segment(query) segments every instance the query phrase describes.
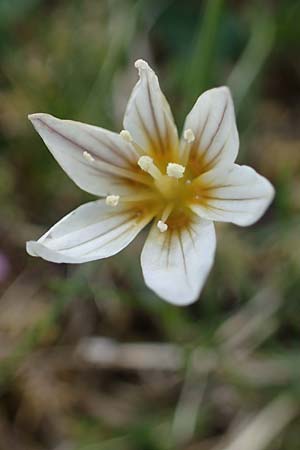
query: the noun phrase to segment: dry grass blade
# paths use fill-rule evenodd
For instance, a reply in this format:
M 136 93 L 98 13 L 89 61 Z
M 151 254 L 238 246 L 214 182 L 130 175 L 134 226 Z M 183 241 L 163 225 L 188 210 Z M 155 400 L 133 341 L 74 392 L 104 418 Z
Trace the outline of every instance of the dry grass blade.
M 193 364 L 189 364 L 187 369 L 185 378 L 181 392 L 175 412 L 171 431 L 173 439 L 176 444 L 182 444 L 191 440 L 195 431 L 197 419 L 207 383 L 208 376 L 199 379 L 199 376 L 195 374 Z
M 278 436 L 282 431 L 295 417 L 299 411 L 299 407 L 293 399 L 285 395 L 281 395 L 271 402 L 263 409 L 235 436 L 228 437 L 229 443 L 218 446 L 213 450 L 264 450 L 270 445 L 274 438 Z
M 136 343 L 120 344 L 113 340 L 106 338 L 87 338 L 82 340 L 77 348 L 76 353 L 80 358 L 89 363 L 103 368 L 132 370 L 180 370 L 183 366 L 183 354 L 179 347 L 171 344 L 155 343 Z

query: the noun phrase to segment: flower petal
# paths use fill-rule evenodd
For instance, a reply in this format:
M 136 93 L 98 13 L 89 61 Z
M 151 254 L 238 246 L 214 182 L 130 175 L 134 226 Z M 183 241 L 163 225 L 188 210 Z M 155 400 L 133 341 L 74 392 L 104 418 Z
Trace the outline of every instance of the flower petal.
M 36 130 L 40 135 L 54 157 L 74 182 L 82 189 L 92 194 L 105 196 L 111 193 L 122 193 L 130 191 L 130 182 L 139 180 L 139 176 L 135 172 L 136 163 L 139 157 L 133 147 L 119 135 L 95 126 L 73 121 L 59 119 L 47 114 L 39 113 L 28 116 Z
M 31 241 L 27 243 L 27 252 L 33 256 L 39 256 L 46 260 L 58 263 L 81 263 L 108 257 L 117 253 L 127 246 L 151 219 L 150 213 L 144 214 L 124 206 L 119 206 L 113 209 L 105 204 L 105 200 L 98 200 L 81 206 L 70 213 L 56 224 L 37 241 Z
M 200 167 L 200 174 L 221 163 L 233 163 L 238 153 L 239 143 L 239 139 L 236 124 L 233 104 L 230 92 L 227 87 L 220 87 L 206 91 L 199 97 L 191 111 L 187 117 L 184 126 L 184 130 L 191 129 L 195 137 L 193 144 L 188 144 L 182 140 L 182 151 L 185 151 L 185 146 L 190 145 L 190 158 L 195 164 Z
M 167 301 L 177 305 L 186 305 L 195 301 L 198 297 L 213 263 L 216 244 L 215 232 L 213 223 L 208 221 L 195 218 L 195 220 L 187 227 L 180 230 L 168 230 L 162 233 L 158 229 L 156 224 L 153 225 L 142 252 L 141 259 L 142 268 L 145 282 L 155 293 Z
M 139 59 L 135 65 L 138 69 L 140 78 L 135 86 L 129 99 L 124 118 L 124 128 L 130 132 L 135 142 L 147 153 L 156 153 L 176 159 L 178 144 L 178 138 L 177 131 L 170 108 L 160 88 L 157 76 L 145 61 Z
M 264 213 L 270 204 L 274 196 L 274 188 L 268 180 L 259 174 L 253 169 L 247 166 L 241 166 L 234 164 L 231 169 L 227 170 L 219 169 L 214 169 L 204 174 L 196 180 L 200 187 L 199 194 L 199 202 L 191 205 L 191 209 L 201 217 L 211 220 L 227 222 L 231 222 L 241 226 L 246 226 L 255 223 Z

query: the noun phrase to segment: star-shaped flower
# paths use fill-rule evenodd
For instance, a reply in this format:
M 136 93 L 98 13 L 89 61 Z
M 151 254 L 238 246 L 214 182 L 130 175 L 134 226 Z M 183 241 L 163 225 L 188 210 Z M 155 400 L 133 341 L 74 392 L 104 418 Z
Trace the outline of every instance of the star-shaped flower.
M 102 198 L 81 206 L 62 219 L 38 240 L 27 242 L 27 253 L 58 263 L 81 263 L 108 257 L 117 253 L 129 244 L 144 227 L 152 221 L 152 226 L 141 255 L 141 262 L 145 283 L 158 295 L 169 302 L 179 305 L 189 304 L 197 299 L 213 263 L 216 244 L 215 231 L 213 221 L 230 222 L 242 226 L 251 225 L 261 217 L 272 200 L 275 191 L 269 181 L 249 167 L 235 164 L 239 146 L 239 141 L 232 100 L 228 88 L 222 87 L 209 90 L 199 97 L 185 121 L 182 139 L 178 139 L 177 130 L 168 104 L 160 89 L 158 78 L 145 61 L 139 59 L 135 65 L 138 69 L 140 78 L 133 90 L 124 116 L 124 130 L 119 134 L 98 127 L 77 122 L 59 119 L 47 114 L 32 114 L 29 118 L 55 158 L 65 171 L 80 188 Z

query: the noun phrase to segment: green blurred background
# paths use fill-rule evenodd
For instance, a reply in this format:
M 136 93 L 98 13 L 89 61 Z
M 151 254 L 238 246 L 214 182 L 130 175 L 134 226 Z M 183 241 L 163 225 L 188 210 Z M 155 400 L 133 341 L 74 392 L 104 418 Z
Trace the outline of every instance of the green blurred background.
M 300 211 L 300 5 L 299 1 L 148 0 L 0 0 L 0 450 L 263 450 L 300 450 Z M 143 235 L 117 257 L 80 266 L 55 265 L 26 255 L 25 241 L 37 237 L 66 213 L 92 197 L 78 189 L 61 170 L 27 120 L 27 113 L 45 112 L 62 117 L 96 124 L 119 131 L 127 99 L 137 78 L 133 64 L 140 56 L 150 62 L 157 72 L 179 126 L 199 94 L 209 87 L 228 84 L 233 94 L 241 140 L 239 162 L 251 165 L 273 182 L 277 196 L 265 217 L 252 227 L 243 229 L 230 225 L 217 226 L 218 246 L 215 265 L 199 301 L 190 307 L 178 308 L 161 301 L 144 286 L 139 261 Z

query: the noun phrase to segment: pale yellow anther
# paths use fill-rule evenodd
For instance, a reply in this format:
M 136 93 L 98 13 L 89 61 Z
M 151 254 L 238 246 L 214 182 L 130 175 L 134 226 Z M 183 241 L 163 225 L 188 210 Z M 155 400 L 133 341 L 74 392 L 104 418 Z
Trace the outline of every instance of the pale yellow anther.
M 170 177 L 178 179 L 182 178 L 184 176 L 185 168 L 185 167 L 179 164 L 175 163 L 168 163 L 167 168 L 167 175 Z
M 129 131 L 125 130 L 123 130 L 120 132 L 120 136 L 126 141 L 130 143 L 133 142 L 133 139 Z
M 106 205 L 110 206 L 115 207 L 119 204 L 120 196 L 118 195 L 108 195 L 105 200 Z
M 190 128 L 185 130 L 183 136 L 185 141 L 190 144 L 195 140 L 195 136 L 192 130 Z
M 142 170 L 150 174 L 154 179 L 158 179 L 159 178 L 162 176 L 160 171 L 156 166 L 154 163 L 152 158 L 146 155 L 144 155 L 140 157 L 137 163 Z
M 148 172 L 150 168 L 154 163 L 152 158 L 148 156 L 141 156 L 138 161 L 138 164 L 141 169 L 147 172 Z
M 168 227 L 168 225 L 164 222 L 160 220 L 157 223 L 157 228 L 158 228 L 161 233 L 162 231 L 162 233 L 167 231 Z
M 91 154 L 89 152 L 85 151 L 83 152 L 83 156 L 87 161 L 92 162 L 96 161 L 95 160 Z
M 174 207 L 174 203 L 172 202 L 170 203 L 168 203 L 162 213 L 160 220 L 158 220 L 157 224 L 157 228 L 158 228 L 160 232 L 165 232 L 168 230 L 168 226 L 166 222 L 172 212 L 172 211 Z

